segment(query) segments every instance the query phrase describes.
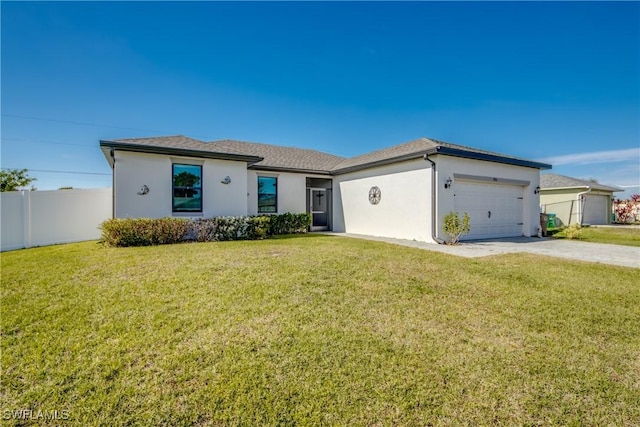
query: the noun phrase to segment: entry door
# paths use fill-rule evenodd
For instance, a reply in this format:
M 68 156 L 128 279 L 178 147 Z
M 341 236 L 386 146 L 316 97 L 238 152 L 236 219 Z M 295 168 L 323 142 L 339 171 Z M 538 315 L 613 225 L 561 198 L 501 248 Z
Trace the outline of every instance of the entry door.
M 521 236 L 523 224 L 523 187 L 494 184 L 459 182 L 455 184 L 454 208 L 461 216 L 463 212 L 469 213 L 471 230 L 469 234 L 462 237 L 466 239 L 478 239 Z
M 327 230 L 329 229 L 329 203 L 327 190 L 322 188 L 308 188 L 309 206 L 309 210 L 312 216 L 312 222 L 311 229 L 312 231 Z

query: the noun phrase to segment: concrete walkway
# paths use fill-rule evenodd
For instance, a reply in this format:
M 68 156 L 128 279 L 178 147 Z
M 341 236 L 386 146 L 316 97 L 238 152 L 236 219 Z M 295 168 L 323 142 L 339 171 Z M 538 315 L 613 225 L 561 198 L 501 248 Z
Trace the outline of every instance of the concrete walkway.
M 361 235 L 348 233 L 333 233 L 329 232 L 328 235 L 351 237 L 384 242 L 428 250 L 436 251 L 458 256 L 472 258 L 511 253 L 517 253 L 522 252 L 583 261 L 630 267 L 640 268 L 640 247 L 604 244 L 546 238 L 538 238 L 524 237 L 501 239 L 482 240 L 465 242 L 455 246 L 434 244 L 430 243 L 399 239 Z

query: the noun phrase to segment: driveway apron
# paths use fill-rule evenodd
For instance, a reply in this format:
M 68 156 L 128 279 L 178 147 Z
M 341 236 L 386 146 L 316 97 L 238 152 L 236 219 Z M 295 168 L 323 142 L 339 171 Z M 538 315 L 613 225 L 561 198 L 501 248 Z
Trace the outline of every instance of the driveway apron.
M 369 236 L 347 233 L 325 233 L 332 235 L 359 238 L 370 240 L 386 242 L 411 247 L 441 252 L 457 256 L 472 258 L 511 253 L 529 253 L 553 257 L 636 268 L 640 268 L 640 247 L 636 247 L 544 238 L 520 237 L 516 238 L 467 241 L 454 246 L 390 238 Z

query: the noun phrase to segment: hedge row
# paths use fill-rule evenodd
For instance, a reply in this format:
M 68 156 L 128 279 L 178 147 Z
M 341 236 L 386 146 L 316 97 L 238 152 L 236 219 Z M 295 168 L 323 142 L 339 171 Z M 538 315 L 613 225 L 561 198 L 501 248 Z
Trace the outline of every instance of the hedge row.
M 279 215 L 245 216 L 232 217 L 228 216 L 205 219 L 170 218 L 151 219 L 147 218 L 131 219 L 110 219 L 101 224 L 102 235 L 101 239 L 106 245 L 119 247 L 132 246 L 143 246 L 178 243 L 188 241 L 208 242 L 213 241 L 244 240 L 255 240 L 267 238 L 276 235 L 302 233 L 306 232 L 311 223 L 311 215 L 307 213 L 296 214 L 286 213 Z

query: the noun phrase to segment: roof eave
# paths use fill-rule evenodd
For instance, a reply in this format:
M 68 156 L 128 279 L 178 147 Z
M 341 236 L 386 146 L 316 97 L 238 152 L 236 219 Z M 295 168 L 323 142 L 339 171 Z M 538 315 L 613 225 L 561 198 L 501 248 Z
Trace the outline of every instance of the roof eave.
M 154 146 L 138 144 L 123 143 L 117 142 L 100 140 L 100 147 L 108 147 L 114 149 L 125 151 L 145 153 L 155 154 L 176 155 L 188 157 L 194 157 L 238 161 L 246 162 L 250 164 L 254 164 L 263 160 L 263 157 L 246 155 L 199 150 Z
M 545 169 L 551 169 L 552 165 L 549 164 L 522 159 L 513 158 L 492 154 L 469 151 L 452 148 L 450 147 L 438 146 L 431 149 L 427 150 L 426 154 L 440 154 L 476 160 L 488 161 L 512 165 L 533 168 L 544 170 Z
M 484 153 L 480 153 L 441 146 L 438 146 L 424 151 L 411 153 L 404 155 L 362 164 L 348 167 L 335 169 L 331 171 L 331 175 L 339 175 L 347 173 L 370 168 L 423 157 L 425 155 L 431 155 L 438 154 L 471 159 L 476 160 L 488 161 L 518 166 L 540 169 L 551 169 L 553 165 L 538 162 Z
M 362 164 L 347 167 L 343 168 L 332 169 L 330 172 L 331 175 L 340 175 L 348 173 L 371 168 L 385 165 L 420 158 L 424 156 L 425 152 L 417 152 L 404 155 L 386 159 L 379 160 Z
M 320 170 L 299 168 L 283 167 L 269 166 L 265 166 L 257 164 L 253 164 L 248 167 L 248 169 L 253 170 L 267 171 L 276 172 L 283 172 L 302 173 L 323 175 L 327 175 L 327 176 L 331 175 L 330 171 L 324 170 Z
M 582 190 L 590 188 L 587 186 L 571 186 L 569 187 L 542 187 L 541 186 L 540 191 L 546 191 L 565 190 Z
M 558 191 L 569 190 L 581 190 L 583 191 L 589 189 L 593 191 L 610 192 L 620 192 L 625 190 L 623 189 L 618 189 L 613 187 L 609 187 L 605 188 L 586 185 L 577 185 L 575 186 L 551 187 L 541 187 L 541 191 Z

